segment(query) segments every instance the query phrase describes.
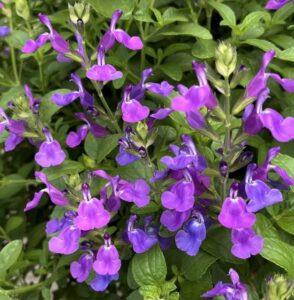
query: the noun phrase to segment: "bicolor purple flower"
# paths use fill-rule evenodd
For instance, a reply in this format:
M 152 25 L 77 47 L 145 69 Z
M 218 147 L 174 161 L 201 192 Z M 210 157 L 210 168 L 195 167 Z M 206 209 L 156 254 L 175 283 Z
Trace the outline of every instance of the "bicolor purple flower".
M 59 33 L 55 31 L 48 16 L 40 13 L 38 16 L 41 23 L 45 25 L 49 30 L 49 33 L 44 33 L 39 36 L 36 40 L 29 39 L 25 44 L 22 49 L 22 52 L 27 53 L 32 53 L 36 52 L 40 47 L 42 47 L 49 39 L 53 48 L 56 52 L 64 54 L 70 52 L 69 44 Z
M 179 212 L 175 210 L 165 210 L 161 215 L 160 219 L 160 223 L 166 227 L 169 231 L 174 232 L 180 229 L 183 225 L 188 219 L 191 213 L 191 210 L 188 210 L 183 212 Z
M 94 256 L 92 252 L 93 251 L 89 251 L 83 254 L 82 254 L 78 261 L 73 261 L 70 266 L 70 272 L 72 276 L 72 277 L 76 279 L 76 281 L 80 283 L 85 281 L 88 278 L 90 273 L 92 269 Z
M 24 211 L 28 211 L 34 208 L 38 205 L 41 200 L 42 194 L 47 193 L 49 197 L 52 202 L 53 203 L 58 206 L 65 206 L 69 204 L 69 200 L 65 197 L 64 193 L 60 191 L 49 182 L 47 176 L 42 172 L 35 172 L 35 177 L 40 180 L 40 181 L 46 185 L 46 188 L 43 189 L 38 192 L 36 192 L 33 199 L 29 202 L 27 204 L 24 210 Z
M 232 234 L 231 236 L 233 245 L 231 251 L 233 255 L 241 259 L 246 259 L 250 258 L 251 255 L 256 255 L 260 253 L 262 251 L 263 247 L 263 238 L 260 236 L 255 234 L 254 230 L 251 228 L 241 228 L 239 229 L 234 229 L 232 230 Z
M 47 128 L 43 128 L 43 132 L 45 136 L 46 139 L 41 145 L 38 152 L 35 155 L 35 161 L 41 166 L 45 168 L 46 167 L 56 166 L 62 164 L 65 159 L 66 156 L 59 143 L 57 140 L 54 140 L 51 134 Z
M 256 212 L 266 207 L 283 201 L 283 197 L 281 192 L 277 189 L 271 189 L 266 183 L 259 179 L 253 179 L 254 172 L 257 168 L 256 164 L 248 164 L 245 180 L 245 189 L 248 199 L 249 197 L 249 202 L 247 206 L 248 211 L 252 212 Z
M 119 71 L 116 70 L 113 66 L 109 64 L 105 64 L 105 50 L 104 48 L 101 44 L 98 48 L 97 53 L 97 65 L 93 65 L 87 72 L 86 75 L 89 79 L 98 81 L 103 82 L 111 81 L 119 79 L 123 77 L 123 73 Z
M 116 275 L 120 269 L 121 267 L 121 261 L 119 257 L 119 254 L 115 246 L 111 244 L 111 240 L 109 235 L 105 233 L 104 238 L 104 240 L 105 244 L 99 248 L 96 258 L 96 259 L 93 264 L 93 267 L 96 273 L 100 275 Z
M 269 97 L 269 89 L 263 89 L 258 96 L 255 106 L 252 104 L 248 105 L 245 110 L 243 115 L 244 127 L 246 133 L 253 135 L 261 131 L 262 128 L 267 128 L 271 133 L 276 140 L 280 142 L 287 142 L 294 139 L 294 133 L 292 129 L 294 125 L 294 117 L 289 117 L 283 118 L 283 116 L 276 111 L 270 108 L 263 109 L 262 107 L 264 103 Z
M 256 217 L 247 207 L 246 203 L 242 197 L 238 197 L 238 192 L 239 186 L 237 183 L 233 183 L 230 192 L 230 196 L 224 200 L 220 213 L 218 217 L 219 222 L 225 227 L 235 229 L 244 228 L 248 228 L 252 226 L 256 221 Z
M 34 113 L 38 113 L 39 108 L 40 104 L 40 100 L 35 98 L 34 97 L 30 88 L 26 83 L 24 86 L 24 90 L 27 97 L 29 101 L 29 106 L 32 112 Z
M 122 113 L 122 117 L 123 121 L 131 123 L 136 123 L 145 119 L 149 116 L 150 110 L 147 106 L 142 105 L 137 99 L 131 99 L 131 92 L 132 88 L 131 85 L 130 85 L 125 88 L 124 93 L 123 101 L 121 107 Z
M 266 4 L 265 9 L 270 10 L 277 10 L 281 8 L 289 2 L 288 0 L 269 0 Z
M 249 299 L 246 287 L 243 283 L 240 282 L 239 276 L 237 272 L 233 269 L 229 269 L 229 273 L 232 283 L 233 284 L 218 282 L 216 285 L 213 289 L 201 295 L 202 298 L 212 298 L 216 296 L 224 296 L 226 300 L 247 300 Z
M 133 50 L 139 50 L 143 48 L 143 44 L 140 38 L 141 37 L 136 36 L 130 37 L 124 30 L 120 29 L 116 29 L 116 25 L 123 13 L 121 10 L 117 10 L 113 13 L 110 26 L 108 30 L 103 36 L 101 42 L 106 51 L 110 49 L 114 46 L 116 40 L 119 43 L 123 44 L 126 48 Z
M 88 119 L 84 113 L 79 112 L 74 115 L 79 119 L 85 122 L 86 124 L 78 128 L 77 132 L 71 131 L 68 135 L 66 139 L 66 144 L 71 148 L 77 147 L 84 140 L 90 131 L 96 138 L 102 138 L 108 135 L 110 133 L 105 128 L 98 124 Z
M 96 274 L 95 278 L 90 282 L 90 285 L 93 290 L 98 292 L 102 292 L 107 289 L 108 285 L 113 281 L 114 281 L 118 280 L 119 276 L 118 273 L 114 275 L 102 275 Z
M 0 37 L 4 37 L 10 34 L 11 31 L 9 26 L 0 26 Z
M 103 228 L 107 225 L 110 220 L 111 216 L 109 212 L 105 209 L 103 204 L 100 200 L 91 197 L 90 190 L 88 184 L 84 183 L 82 186 L 83 201 L 80 202 L 78 209 L 78 214 L 75 220 L 75 225 L 80 229 L 84 231 Z
M 71 103 L 77 99 L 78 98 L 80 98 L 80 102 L 82 106 L 86 111 L 93 108 L 94 103 L 93 98 L 88 91 L 84 88 L 80 77 L 76 74 L 72 73 L 70 77 L 73 82 L 78 86 L 78 91 L 73 91 L 63 95 L 58 93 L 53 94 L 51 99 L 56 105 L 61 106 L 65 106 Z
M 191 256 L 195 256 L 198 252 L 203 241 L 206 237 L 206 229 L 204 221 L 204 219 L 201 213 L 197 212 L 193 212 L 192 214 L 192 218 L 185 224 L 183 229 L 179 231 L 176 235 L 175 240 L 177 248 L 183 251 L 187 254 Z

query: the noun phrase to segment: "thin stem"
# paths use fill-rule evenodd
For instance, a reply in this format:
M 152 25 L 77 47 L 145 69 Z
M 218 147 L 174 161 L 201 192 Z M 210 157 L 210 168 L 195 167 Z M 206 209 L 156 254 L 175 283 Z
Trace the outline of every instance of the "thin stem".
M 3 239 L 7 240 L 9 243 L 11 240 L 11 239 L 2 227 L 0 225 L 0 231 L 2 235 L 0 236 L 4 238 Z
M 13 46 L 10 46 L 11 58 L 12 66 L 15 80 L 17 85 L 19 85 L 20 84 L 19 75 L 18 75 L 16 59 L 15 50 Z M 11 32 L 13 31 L 13 23 L 12 18 L 9 18 L 9 24 Z
M 230 128 L 231 124 L 231 118 L 230 109 L 231 111 L 230 104 L 230 87 L 228 78 L 225 78 L 225 94 L 224 109 L 226 117 L 225 122 L 225 127 L 226 131 L 225 132 L 224 151 L 225 155 L 226 155 L 230 152 L 231 146 L 231 132 Z
M 141 63 L 140 65 L 141 69 L 141 73 L 144 69 L 145 65 L 145 50 L 144 52 L 145 46 L 145 33 L 143 27 L 142 22 L 139 22 L 139 26 L 138 26 L 140 33 L 141 37 L 143 40 L 144 46 L 142 50 L 141 48 Z
M 41 84 L 41 89 L 43 93 L 46 91 L 45 82 L 44 74 L 43 69 L 43 63 L 42 61 L 38 61 L 39 71 L 40 80 Z
M 44 284 L 44 282 L 40 282 L 40 283 L 30 285 L 13 289 L 11 290 L 6 290 L 5 293 L 7 295 L 17 295 L 26 293 L 39 288 Z

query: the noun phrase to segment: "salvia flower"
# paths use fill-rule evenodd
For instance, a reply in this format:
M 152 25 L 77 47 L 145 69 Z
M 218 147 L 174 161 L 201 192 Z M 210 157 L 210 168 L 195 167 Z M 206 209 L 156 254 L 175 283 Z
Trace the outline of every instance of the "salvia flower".
M 213 289 L 201 295 L 201 297 L 206 298 L 211 298 L 217 296 L 224 296 L 226 300 L 249 300 L 248 295 L 246 287 L 243 283 L 240 282 L 239 276 L 237 272 L 233 269 L 230 269 L 229 272 L 230 277 L 232 282 L 232 284 L 219 282 Z
M 287 0 L 269 0 L 266 4 L 265 8 L 268 10 L 277 10 L 279 9 L 285 5 L 290 1 Z
M 116 25 L 123 13 L 121 10 L 117 10 L 113 13 L 110 26 L 108 30 L 103 36 L 101 42 L 106 51 L 110 49 L 114 46 L 116 40 L 119 43 L 123 44 L 126 48 L 133 50 L 139 50 L 143 48 L 143 44 L 141 40 L 138 36 L 134 36 L 132 37 L 127 34 L 124 30 L 120 29 L 116 29 Z
M 28 211 L 34 208 L 38 205 L 41 200 L 42 194 L 47 193 L 49 197 L 52 202 L 53 203 L 58 206 L 65 206 L 69 204 L 69 202 L 64 193 L 60 191 L 49 182 L 47 176 L 42 172 L 35 172 L 35 177 L 40 180 L 40 181 L 46 185 L 46 188 L 43 189 L 35 193 L 34 198 L 29 202 L 27 204 L 24 210 L 24 211 Z
M 80 283 L 85 281 L 88 278 L 90 273 L 92 269 L 94 256 L 92 252 L 93 251 L 89 251 L 83 254 L 82 254 L 78 261 L 73 261 L 70 266 L 70 272 L 72 276 L 72 277 L 76 279 L 76 281 Z
M 84 183 L 82 186 L 83 201 L 80 202 L 78 209 L 78 214 L 75 220 L 75 225 L 80 229 L 84 231 L 102 228 L 107 225 L 111 217 L 109 212 L 104 208 L 103 204 L 100 200 L 91 197 L 89 186 L 88 184 Z
M 119 71 L 116 70 L 113 66 L 109 64 L 105 64 L 105 50 L 104 48 L 101 44 L 98 48 L 97 53 L 97 65 L 93 65 L 87 72 L 86 75 L 89 79 L 98 81 L 103 82 L 111 81 L 119 79 L 123 77 L 123 73 Z
M 248 164 L 245 180 L 245 189 L 247 196 L 250 200 L 247 206 L 248 211 L 252 212 L 256 212 L 266 207 L 283 201 L 283 197 L 281 192 L 277 189 L 273 189 L 268 186 L 265 182 L 259 179 L 253 179 L 254 172 L 257 168 L 256 164 Z
M 165 210 L 162 214 L 160 218 L 160 223 L 166 227 L 169 231 L 174 232 L 179 230 L 188 219 L 191 213 L 191 210 L 188 210 L 181 212 L 174 210 Z
M 40 106 L 40 100 L 35 98 L 34 97 L 30 88 L 26 83 L 24 86 L 24 90 L 27 97 L 29 101 L 29 106 L 32 112 L 37 114 Z
M 255 234 L 254 230 L 251 228 L 241 228 L 239 229 L 233 229 L 232 232 L 231 236 L 233 245 L 231 251 L 233 255 L 241 259 L 248 259 L 251 255 L 255 255 L 259 254 L 262 250 L 263 248 L 263 240 L 261 236 Z
M 107 289 L 108 285 L 113 281 L 114 281 L 118 280 L 119 276 L 118 272 L 117 274 L 113 275 L 102 275 L 96 274 L 95 278 L 90 282 L 90 285 L 93 290 L 98 292 L 102 292 Z
M 175 238 L 177 248 L 183 251 L 187 254 L 191 256 L 193 256 L 197 255 L 203 240 L 206 238 L 206 229 L 204 221 L 204 219 L 201 213 L 197 212 L 193 212 L 192 214 L 192 218 L 185 224 L 182 230 L 178 231 Z
M 38 152 L 35 155 L 35 160 L 40 166 L 44 167 L 48 167 L 60 165 L 64 161 L 66 156 L 57 140 L 54 140 L 51 134 L 47 128 L 43 128 L 43 132 L 45 136 L 46 139 L 41 145 Z
M 10 34 L 11 31 L 9 26 L 0 26 L 0 37 L 4 37 Z
M 108 135 L 110 133 L 105 128 L 96 123 L 95 123 L 87 118 L 85 114 L 81 112 L 75 113 L 75 115 L 78 119 L 79 119 L 85 122 L 86 124 L 78 128 L 77 132 L 71 131 L 68 135 L 66 139 L 66 144 L 71 148 L 77 147 L 84 140 L 90 131 L 96 138 L 102 138 Z
M 218 217 L 219 222 L 225 227 L 234 229 L 243 228 L 248 228 L 252 226 L 256 221 L 256 217 L 253 213 L 248 210 L 246 203 L 244 199 L 238 196 L 239 184 L 233 182 L 230 192 L 230 196 L 224 200 L 220 213 Z
M 51 99 L 56 105 L 61 106 L 65 106 L 71 103 L 77 99 L 80 98 L 80 102 L 82 106 L 86 111 L 89 109 L 93 108 L 93 98 L 90 94 L 84 87 L 82 83 L 81 79 L 78 75 L 73 73 L 70 77 L 73 82 L 78 86 L 78 91 L 73 91 L 63 95 L 59 93 L 57 93 L 53 94 Z
M 49 30 L 49 33 L 44 33 L 39 36 L 36 40 L 29 39 L 25 44 L 22 49 L 22 52 L 27 53 L 32 53 L 36 52 L 40 47 L 42 47 L 49 39 L 53 48 L 56 52 L 64 54 L 70 52 L 69 44 L 68 43 L 60 34 L 55 31 L 48 16 L 40 13 L 38 16 L 41 23 L 45 25 Z
M 115 246 L 111 244 L 111 240 L 109 235 L 105 233 L 104 238 L 104 245 L 102 245 L 99 249 L 97 254 L 96 259 L 93 264 L 93 267 L 96 273 L 100 275 L 116 275 L 120 269 L 121 265 L 121 261 L 119 257 L 119 254 Z

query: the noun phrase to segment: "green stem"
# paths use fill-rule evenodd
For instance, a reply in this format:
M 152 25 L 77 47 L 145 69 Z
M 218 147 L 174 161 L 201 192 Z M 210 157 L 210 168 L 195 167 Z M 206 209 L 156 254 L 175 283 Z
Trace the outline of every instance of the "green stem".
M 41 89 L 44 94 L 46 90 L 45 81 L 43 69 L 43 63 L 42 61 L 38 61 L 39 71 L 41 85 Z
M 229 153 L 231 149 L 231 132 L 230 128 L 231 124 L 231 118 L 230 109 L 231 111 L 230 104 L 230 97 L 231 95 L 229 82 L 228 78 L 225 78 L 225 93 L 224 110 L 226 118 L 225 121 L 225 132 L 224 151 L 225 155 L 229 154 Z
M 145 46 L 145 33 L 143 27 L 142 22 L 139 22 L 139 26 L 138 26 L 140 33 L 141 37 L 143 40 L 144 46 L 142 50 L 141 48 L 141 63 L 140 65 L 141 69 L 141 73 L 144 69 L 145 65 L 145 50 L 144 52 Z
M 6 290 L 5 293 L 7 295 L 17 295 L 26 293 L 32 291 L 41 287 L 45 283 L 43 282 L 35 284 L 34 284 L 27 286 L 17 288 L 10 290 Z
M 20 85 L 20 81 L 18 73 L 17 68 L 16 58 L 15 51 L 14 47 L 10 46 L 11 58 L 12 65 L 15 81 L 17 85 Z M 9 18 L 9 24 L 11 32 L 13 32 L 13 23 L 12 18 Z
M 1 236 L 6 240 L 9 242 L 11 241 L 11 239 L 2 227 L 0 225 L 0 231 L 2 235 Z

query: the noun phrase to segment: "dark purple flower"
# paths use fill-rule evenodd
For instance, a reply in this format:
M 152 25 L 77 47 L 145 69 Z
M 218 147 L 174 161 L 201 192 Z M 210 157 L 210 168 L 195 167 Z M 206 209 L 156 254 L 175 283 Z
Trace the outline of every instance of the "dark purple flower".
M 266 4 L 265 8 L 269 10 L 277 10 L 284 6 L 287 2 L 288 4 L 288 0 L 269 0 Z
M 266 183 L 259 179 L 253 180 L 253 174 L 257 167 L 256 164 L 248 164 L 245 180 L 245 189 L 247 196 L 250 200 L 247 206 L 248 211 L 252 212 L 256 212 L 266 207 L 283 201 L 283 197 L 281 192 L 277 189 L 271 189 Z
M 27 203 L 26 207 L 25 207 L 24 211 L 28 211 L 36 207 L 39 203 L 43 194 L 47 193 L 49 197 L 52 202 L 53 203 L 58 206 L 65 206 L 69 204 L 68 200 L 63 193 L 56 188 L 49 182 L 45 173 L 41 172 L 35 172 L 35 174 L 36 178 L 46 185 L 46 188 L 41 190 L 41 191 L 35 193 L 33 200 Z
M 35 40 L 29 39 L 25 44 L 22 49 L 22 52 L 27 53 L 33 53 L 39 49 L 41 47 L 49 40 L 50 40 L 52 46 L 55 51 L 62 54 L 70 52 L 69 44 L 68 43 L 60 34 L 55 31 L 48 16 L 45 15 L 40 13 L 38 16 L 41 23 L 45 25 L 49 30 L 51 32 L 42 34 Z
M 105 128 L 94 122 L 87 119 L 86 115 L 84 113 L 78 112 L 79 113 L 75 113 L 75 116 L 86 123 L 86 125 L 82 125 L 82 126 L 78 128 L 77 132 L 71 131 L 68 135 L 66 139 L 66 144 L 71 148 L 77 147 L 86 137 L 89 131 L 97 138 L 101 138 L 106 136 L 110 133 Z
M 91 197 L 90 190 L 88 184 L 84 183 L 82 186 L 83 199 L 80 203 L 78 209 L 78 215 L 75 219 L 75 225 L 80 229 L 84 231 L 102 228 L 107 225 L 110 220 L 111 216 L 109 212 L 104 208 L 103 204 L 100 200 Z
M 119 257 L 119 254 L 115 246 L 111 244 L 110 236 L 107 234 L 105 234 L 104 237 L 105 244 L 99 248 L 96 258 L 94 262 L 93 267 L 96 273 L 100 275 L 116 275 L 120 269 L 121 265 L 121 261 Z
M 70 266 L 70 272 L 73 278 L 74 278 L 80 283 L 85 281 L 88 277 L 92 269 L 93 262 L 94 256 L 92 252 L 90 250 L 82 255 L 81 256 L 78 261 L 73 261 Z
M 112 17 L 110 27 L 107 32 L 103 35 L 101 42 L 106 51 L 110 49 L 114 46 L 115 42 L 116 41 L 123 44 L 126 48 L 133 50 L 139 50 L 143 48 L 143 44 L 141 40 L 138 36 L 132 36 L 134 37 L 129 36 L 126 32 L 121 29 L 116 29 L 116 25 L 123 13 L 121 10 L 117 10 L 113 13 Z
M 249 211 L 245 202 L 243 198 L 237 196 L 238 194 L 238 184 L 234 183 L 231 188 L 230 192 L 230 196 L 224 200 L 220 213 L 218 217 L 219 222 L 225 227 L 235 229 L 244 228 L 248 228 L 252 226 L 256 221 L 256 217 L 253 213 Z
M 83 108 L 86 110 L 93 108 L 94 102 L 93 103 L 93 98 L 89 93 L 83 86 L 81 79 L 77 74 L 72 73 L 71 76 L 71 80 L 78 86 L 79 90 L 77 91 L 70 92 L 66 94 L 63 95 L 58 93 L 53 94 L 51 100 L 57 105 L 61 106 L 65 106 L 76 100 L 78 98 L 80 98 L 80 102 Z
M 198 212 L 194 212 L 193 214 L 192 212 L 192 217 L 184 226 L 184 228 L 177 233 L 175 239 L 177 248 L 183 251 L 187 254 L 191 256 L 193 256 L 197 255 L 203 240 L 206 238 L 206 229 L 204 221 L 202 214 Z
M 234 229 L 232 230 L 232 234 L 231 236 L 233 245 L 231 251 L 233 255 L 237 257 L 242 259 L 246 259 L 250 258 L 251 255 L 255 255 L 259 254 L 262 250 L 263 246 L 263 238 L 260 236 L 255 234 L 255 233 L 252 228 L 242 228 L 238 229 Z
M 105 50 L 104 48 L 101 44 L 98 48 L 97 55 L 97 65 L 93 65 L 87 72 L 86 75 L 89 79 L 98 81 L 103 82 L 116 80 L 123 77 L 123 73 L 119 71 L 116 70 L 113 66 L 109 64 L 105 64 Z
M 240 282 L 238 273 L 233 269 L 230 269 L 229 274 L 231 278 L 232 284 L 225 283 L 219 282 L 217 284 L 213 289 L 201 295 L 202 298 L 212 298 L 216 296 L 224 296 L 226 300 L 249 300 L 247 290 L 245 285 Z
M 56 166 L 62 164 L 65 159 L 66 156 L 57 140 L 54 140 L 51 134 L 47 128 L 43 128 L 43 132 L 45 136 L 46 140 L 41 145 L 38 152 L 35 155 L 35 161 L 41 166 L 45 168 L 46 167 Z
M 102 275 L 96 274 L 95 278 L 90 282 L 90 285 L 93 290 L 98 292 L 102 292 L 107 288 L 111 281 L 118 280 L 119 276 L 118 274 L 112 275 Z
M 191 210 L 188 210 L 183 212 L 179 212 L 175 210 L 165 210 L 162 214 L 160 218 L 160 223 L 166 227 L 169 231 L 174 232 L 180 229 L 187 220 L 189 217 L 191 213 Z
M 10 31 L 10 27 L 6 26 L 0 26 L 0 37 L 4 37 L 10 34 L 11 30 Z

